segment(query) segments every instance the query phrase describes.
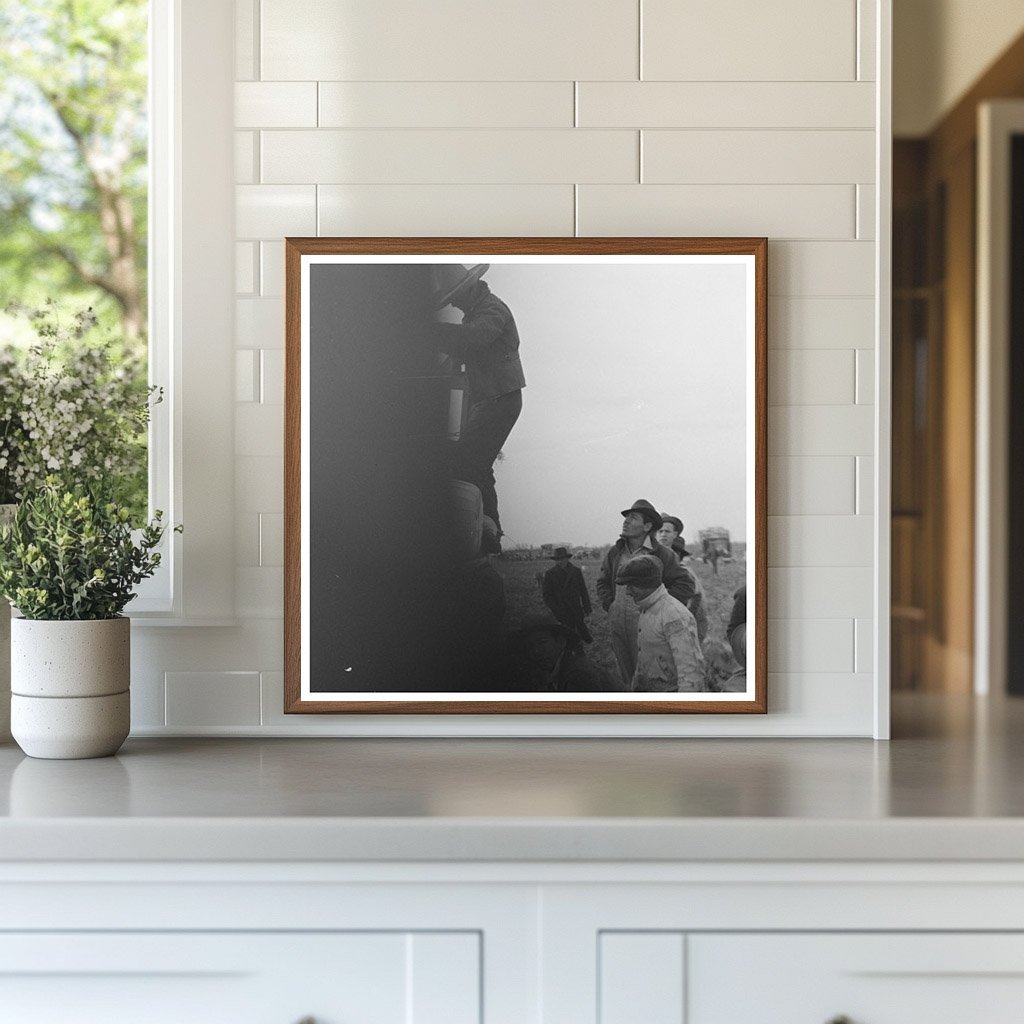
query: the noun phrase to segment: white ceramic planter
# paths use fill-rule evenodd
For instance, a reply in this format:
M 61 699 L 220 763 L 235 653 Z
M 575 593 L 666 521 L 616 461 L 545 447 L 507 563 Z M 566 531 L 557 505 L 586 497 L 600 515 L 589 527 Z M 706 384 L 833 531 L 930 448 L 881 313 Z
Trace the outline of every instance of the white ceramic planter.
M 130 620 L 126 618 L 89 621 L 37 621 L 14 617 L 11 622 L 11 725 L 13 737 L 28 756 L 47 758 L 81 758 L 107 756 L 116 752 L 130 731 Z

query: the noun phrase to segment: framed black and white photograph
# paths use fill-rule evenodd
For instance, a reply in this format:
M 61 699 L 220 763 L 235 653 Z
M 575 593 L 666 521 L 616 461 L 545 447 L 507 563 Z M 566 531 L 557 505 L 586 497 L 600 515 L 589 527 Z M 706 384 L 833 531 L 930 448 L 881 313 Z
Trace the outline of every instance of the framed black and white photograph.
M 759 238 L 294 238 L 286 240 L 285 711 L 293 713 L 468 714 L 654 714 L 766 712 L 766 240 Z

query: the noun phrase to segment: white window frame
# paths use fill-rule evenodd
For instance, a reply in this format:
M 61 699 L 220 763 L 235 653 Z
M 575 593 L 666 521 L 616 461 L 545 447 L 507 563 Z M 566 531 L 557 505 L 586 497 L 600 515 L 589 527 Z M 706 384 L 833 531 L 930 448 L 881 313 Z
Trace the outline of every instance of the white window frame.
M 150 382 L 164 388 L 164 401 L 154 408 L 149 439 L 151 509 L 162 508 L 166 524 L 184 524 L 184 534 L 166 534 L 161 570 L 143 586 L 126 610 L 138 625 L 222 625 L 234 623 L 234 334 L 233 99 L 234 5 L 232 0 L 150 0 L 149 294 Z

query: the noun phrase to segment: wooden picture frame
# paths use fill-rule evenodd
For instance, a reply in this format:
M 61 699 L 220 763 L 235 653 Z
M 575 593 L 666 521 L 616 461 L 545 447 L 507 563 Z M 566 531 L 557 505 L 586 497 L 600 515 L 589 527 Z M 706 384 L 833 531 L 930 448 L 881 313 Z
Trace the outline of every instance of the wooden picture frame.
M 287 713 L 461 715 L 763 713 L 767 711 L 766 602 L 767 241 L 762 238 L 491 238 L 286 238 L 285 463 L 285 709 Z M 671 532 L 615 539 L 618 530 L 646 530 L 666 515 L 684 520 L 684 562 L 668 546 Z M 588 620 L 562 606 L 553 579 L 577 592 L 576 565 L 593 609 Z M 634 598 L 621 605 L 627 584 L 611 581 L 629 561 Z M 628 648 L 642 608 L 645 619 L 630 669 Z M 738 586 L 751 594 L 738 631 Z M 646 559 L 632 563 L 639 542 L 646 544 Z M 694 579 L 704 587 L 703 601 L 692 598 Z M 710 625 L 698 642 L 701 608 Z

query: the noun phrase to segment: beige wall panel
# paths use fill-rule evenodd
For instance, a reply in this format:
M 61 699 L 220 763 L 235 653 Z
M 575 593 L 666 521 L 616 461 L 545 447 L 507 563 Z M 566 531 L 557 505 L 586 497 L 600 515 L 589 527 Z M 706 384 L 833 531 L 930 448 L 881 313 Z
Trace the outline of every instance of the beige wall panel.
M 850 457 L 774 457 L 768 459 L 768 514 L 772 516 L 807 515 L 852 515 L 855 510 L 855 470 L 854 459 Z
M 579 235 L 737 235 L 776 238 L 817 238 L 852 239 L 854 231 L 854 195 L 852 185 L 732 185 L 712 184 L 702 185 L 581 185 L 578 191 Z
M 235 127 L 269 128 L 312 127 L 317 126 L 317 82 L 240 82 L 235 85 Z
M 630 83 L 581 82 L 578 87 L 578 122 L 581 127 L 703 128 L 801 128 L 872 129 L 874 117 L 874 86 L 869 83 L 837 82 L 645 82 Z
M 872 615 L 874 601 L 873 568 L 869 566 L 857 567 L 830 567 L 815 567 L 770 568 L 768 574 L 768 615 L 770 619 L 867 618 Z
M 649 80 L 734 81 L 853 81 L 856 71 L 857 0 L 797 0 L 772 0 L 766 3 L 752 3 L 747 0 L 643 0 L 643 78 Z
M 795 296 L 872 296 L 874 292 L 874 244 L 869 242 L 780 241 L 769 244 L 769 263 L 768 284 L 770 295 Z M 873 325 L 870 336 L 874 337 Z
M 848 405 L 844 406 L 780 406 L 772 408 L 769 415 L 768 450 L 771 455 L 866 455 L 874 451 L 874 409 L 869 406 Z
M 768 670 L 773 673 L 848 673 L 855 670 L 854 623 L 849 619 L 817 619 L 813 620 L 773 620 L 771 627 L 771 641 L 768 647 Z
M 515 3 L 481 3 L 476 0 L 371 0 L 261 0 L 263 80 L 323 79 L 356 81 L 595 80 L 636 79 L 638 72 L 638 8 L 636 0 L 589 0 L 585 8 L 572 0 L 519 0 Z
M 873 558 L 873 522 L 869 519 L 850 515 L 846 516 L 770 516 L 768 522 L 768 548 L 769 564 L 776 567 L 786 567 L 824 565 L 847 566 L 871 566 Z
M 574 127 L 574 86 L 572 82 L 320 82 L 320 127 L 359 128 L 445 128 L 450 127 L 497 128 L 501 127 L 520 128 Z
M 236 187 L 236 232 L 239 238 L 277 237 L 290 235 L 301 236 L 315 235 L 317 231 L 316 220 L 316 187 L 312 184 L 281 186 L 251 185 Z
M 790 349 L 813 348 L 867 348 L 874 346 L 874 300 L 868 297 L 858 298 L 833 297 L 821 298 L 811 297 L 791 298 L 774 295 L 769 306 L 768 340 L 770 348 Z M 770 245 L 769 281 L 775 272 L 774 247 Z
M 774 350 L 769 357 L 769 405 L 812 405 L 853 403 L 855 399 L 855 381 L 856 369 L 855 352 L 847 350 L 832 349 L 808 350 Z
M 376 185 L 320 186 L 319 193 L 321 234 L 326 235 L 572 235 L 574 231 L 574 190 L 571 184 L 553 185 Z
M 267 183 L 285 184 L 305 181 L 340 184 L 345 183 L 519 183 L 624 182 L 638 180 L 638 138 L 636 132 L 604 130 L 578 131 L 571 130 L 464 130 L 436 131 L 364 130 L 270 131 L 262 133 L 262 180 Z
M 870 131 L 840 131 L 822 130 L 800 131 L 775 130 L 771 131 L 679 131 L 645 130 L 642 134 L 642 179 L 644 183 L 749 183 L 812 184 L 868 181 L 874 174 L 874 134 Z

